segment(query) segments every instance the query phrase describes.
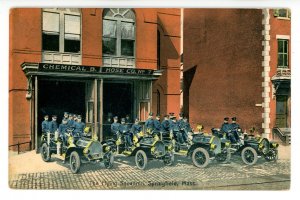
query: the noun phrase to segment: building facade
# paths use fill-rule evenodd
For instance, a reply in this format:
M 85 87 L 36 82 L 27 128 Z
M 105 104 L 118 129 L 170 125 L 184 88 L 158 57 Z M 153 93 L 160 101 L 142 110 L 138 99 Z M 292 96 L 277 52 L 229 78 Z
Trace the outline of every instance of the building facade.
M 38 149 L 41 132 L 41 123 L 45 114 L 57 115 L 59 124 L 65 111 L 82 115 L 86 124 L 92 127 L 100 140 L 106 139 L 105 127 L 107 118 L 116 115 L 120 117 L 130 116 L 132 121 L 137 116 L 144 122 L 149 112 L 165 114 L 174 111 L 179 111 L 180 107 L 180 9 L 129 9 L 121 8 L 105 9 L 95 8 L 73 9 L 55 8 L 51 9 L 27 8 L 17 8 L 10 11 L 10 45 L 9 88 L 9 145 L 28 141 L 32 141 L 32 148 Z
M 291 32 L 290 11 L 286 9 L 184 9 L 183 66 L 184 97 L 183 104 L 184 112 L 189 115 L 192 124 L 201 123 L 208 129 L 221 126 L 224 117 L 237 117 L 238 123 L 249 132 L 249 129 L 253 127 L 265 137 L 273 137 L 275 132 L 288 132 L 291 126 L 290 113 L 291 109 L 290 102 L 290 51 L 291 47 L 290 36 Z

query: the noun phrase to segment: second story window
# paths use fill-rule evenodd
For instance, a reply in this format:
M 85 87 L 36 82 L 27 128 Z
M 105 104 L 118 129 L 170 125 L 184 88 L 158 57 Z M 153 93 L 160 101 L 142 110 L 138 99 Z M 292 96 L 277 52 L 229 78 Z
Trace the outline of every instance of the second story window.
M 274 12 L 274 16 L 279 18 L 283 18 L 287 19 L 291 18 L 291 13 L 289 9 L 275 9 Z
M 80 53 L 81 45 L 81 20 L 80 11 L 73 9 L 43 9 L 42 18 L 42 50 L 45 51 L 53 51 L 63 53 Z
M 103 14 L 103 28 L 102 49 L 104 56 L 128 57 L 135 57 L 135 16 L 134 12 L 130 9 L 120 8 L 113 8 L 111 9 L 104 9 Z
M 60 27 L 60 15 L 57 13 L 47 12 L 43 12 L 43 22 L 42 41 L 42 50 L 49 51 L 59 51 L 60 30 L 59 25 Z
M 288 61 L 289 57 L 288 52 L 288 40 L 286 39 L 278 39 L 278 68 L 287 68 L 288 66 Z

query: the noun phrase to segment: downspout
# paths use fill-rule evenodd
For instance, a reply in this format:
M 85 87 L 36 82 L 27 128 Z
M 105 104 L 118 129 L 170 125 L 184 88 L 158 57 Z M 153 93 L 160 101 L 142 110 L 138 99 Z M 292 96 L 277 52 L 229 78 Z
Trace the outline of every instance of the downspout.
M 183 111 L 183 28 L 184 12 L 184 8 L 181 8 L 180 11 L 180 37 L 181 35 L 180 40 L 180 110 Z
M 263 18 L 262 23 L 263 27 L 262 36 L 263 34 L 263 39 L 262 43 L 263 49 L 262 53 L 263 59 L 262 64 L 263 70 L 262 74 L 263 80 L 262 84 L 263 90 L 262 94 L 263 100 L 262 108 L 264 109 L 262 115 L 263 120 L 262 127 L 264 130 L 262 137 L 267 138 L 269 138 L 271 132 L 270 129 L 270 32 L 269 34 L 270 28 L 270 14 L 269 9 L 264 9 L 262 10 Z

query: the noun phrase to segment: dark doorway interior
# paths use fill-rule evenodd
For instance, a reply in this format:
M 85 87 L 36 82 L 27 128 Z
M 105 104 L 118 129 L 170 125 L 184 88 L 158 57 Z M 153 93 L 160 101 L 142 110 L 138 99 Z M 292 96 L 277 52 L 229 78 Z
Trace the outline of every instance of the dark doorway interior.
M 107 118 L 115 116 L 119 116 L 119 121 L 128 114 L 129 114 L 131 121 L 133 120 L 133 95 L 132 84 L 128 83 L 118 83 L 104 82 L 103 87 L 103 118 L 104 116 L 103 125 L 103 134 L 104 138 L 106 138 L 110 136 L 110 126 L 111 122 L 108 122 Z
M 58 124 L 60 124 L 63 116 L 64 112 L 68 112 L 81 115 L 85 117 L 85 82 L 61 81 L 56 81 L 42 80 L 39 81 L 38 102 L 38 131 L 41 135 L 41 124 L 43 120 L 45 114 L 49 114 L 49 119 L 51 122 L 51 115 L 57 115 Z

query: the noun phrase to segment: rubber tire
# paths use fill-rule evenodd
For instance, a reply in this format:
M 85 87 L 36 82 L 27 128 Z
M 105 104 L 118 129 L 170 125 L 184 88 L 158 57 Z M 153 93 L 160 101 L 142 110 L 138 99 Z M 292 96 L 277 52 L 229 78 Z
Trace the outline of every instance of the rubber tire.
M 106 159 L 105 157 L 104 161 L 104 165 L 106 169 L 111 169 L 113 166 L 114 160 L 114 156 L 112 152 L 109 152 L 110 156 L 109 154 L 109 159 Z
M 51 160 L 51 155 L 49 151 L 48 147 L 49 146 L 45 143 L 44 142 L 41 148 L 41 152 L 40 150 L 41 154 L 41 156 L 43 160 L 43 161 L 48 162 Z M 45 153 L 44 151 L 45 149 Z M 45 155 L 46 154 L 48 155 Z
M 244 163 L 248 165 L 252 165 L 256 164 L 256 163 L 258 159 L 257 151 L 253 148 L 251 147 L 246 147 L 242 150 L 241 155 L 242 159 Z M 254 157 L 254 158 L 252 162 L 248 162 L 245 157 L 245 152 L 249 150 L 250 151 L 251 151 Z
M 226 159 L 224 160 L 219 160 L 217 159 L 218 162 L 223 164 L 230 163 L 231 157 L 231 153 L 229 149 L 227 149 Z
M 73 173 L 75 174 L 79 172 L 81 164 L 80 156 L 79 156 L 78 152 L 74 151 L 73 151 L 70 156 L 69 160 L 70 164 L 70 168 L 72 172 Z M 75 164 L 75 165 L 72 164 L 74 158 Z
M 210 160 L 208 152 L 206 149 L 199 147 L 195 149 L 192 154 L 192 160 L 194 165 L 199 168 L 204 168 L 208 165 Z M 196 153 L 198 153 L 201 152 L 203 153 L 206 160 L 205 161 L 202 165 L 197 162 L 195 158 Z
M 139 150 L 139 152 L 138 150 L 135 156 L 135 162 L 137 167 L 142 170 L 146 170 L 145 169 L 147 165 L 148 159 L 146 154 L 143 150 Z M 143 158 L 143 165 L 141 166 L 138 161 L 138 156 L 142 156 Z
M 278 159 L 278 150 L 277 149 L 273 151 L 275 151 L 275 158 L 273 158 L 269 159 L 268 155 L 265 155 L 265 160 L 269 162 L 274 161 L 275 163 Z
M 171 156 L 168 160 L 164 159 L 163 161 L 166 166 L 170 166 L 173 165 L 175 158 L 175 157 L 173 153 L 169 153 L 171 154 Z

